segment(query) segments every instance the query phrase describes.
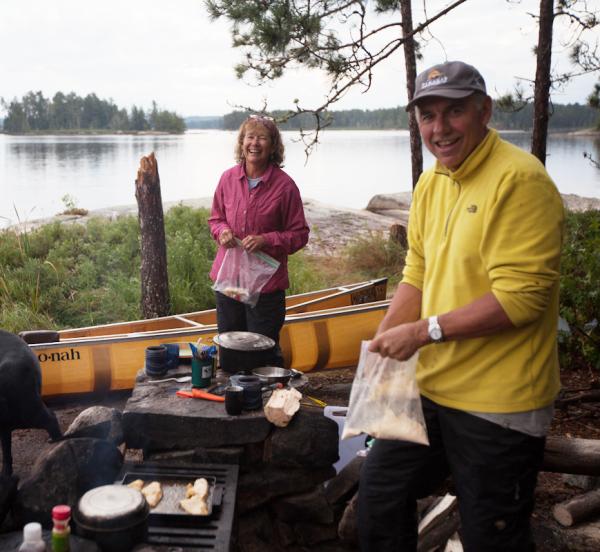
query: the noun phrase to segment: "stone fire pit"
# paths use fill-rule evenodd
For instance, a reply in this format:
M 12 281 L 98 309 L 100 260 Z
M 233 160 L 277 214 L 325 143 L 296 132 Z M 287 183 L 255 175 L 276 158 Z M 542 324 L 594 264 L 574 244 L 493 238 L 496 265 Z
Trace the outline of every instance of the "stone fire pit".
M 150 383 L 144 373 L 139 372 L 134 390 L 123 411 L 122 423 L 127 449 L 141 449 L 144 461 L 186 465 L 197 463 L 237 464 L 240 469 L 236 506 L 237 528 L 237 548 L 242 551 L 299 550 L 327 543 L 327 550 L 349 550 L 339 541 L 337 527 L 349 496 L 336 485 L 323 485 L 337 475 L 332 465 L 338 460 L 338 425 L 324 416 L 321 408 L 301 407 L 286 428 L 275 427 L 266 419 L 262 410 L 247 412 L 235 417 L 227 415 L 223 403 L 177 397 L 176 390 L 189 388 L 190 383 L 182 384 L 174 382 Z M 173 376 L 184 375 L 189 367 L 181 366 Z

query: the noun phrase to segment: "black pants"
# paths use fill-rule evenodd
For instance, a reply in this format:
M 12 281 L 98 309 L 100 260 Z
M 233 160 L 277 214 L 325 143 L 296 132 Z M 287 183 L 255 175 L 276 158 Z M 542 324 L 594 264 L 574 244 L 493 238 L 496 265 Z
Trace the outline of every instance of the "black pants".
M 267 366 L 283 366 L 283 359 L 279 345 L 279 334 L 285 319 L 285 291 L 280 290 L 270 293 L 260 294 L 257 304 L 253 307 L 239 301 L 234 300 L 219 292 L 215 293 L 216 300 L 217 322 L 219 333 L 231 331 L 245 331 L 258 333 L 269 337 L 275 341 L 276 345 L 273 349 L 265 352 L 262 365 Z M 228 372 L 233 373 L 239 370 L 237 355 L 220 347 L 219 356 L 221 368 Z
M 500 426 L 464 412 L 441 406 L 423 397 L 423 407 L 431 447 L 405 442 L 376 439 L 362 468 L 359 491 L 359 533 L 362 552 L 415 552 L 417 547 L 416 499 L 431 495 L 448 476 L 452 475 L 456 489 L 461 520 L 461 536 L 465 552 L 527 552 L 535 550 L 531 537 L 529 520 L 534 506 L 534 492 L 538 472 L 542 463 L 545 439 L 532 437 Z

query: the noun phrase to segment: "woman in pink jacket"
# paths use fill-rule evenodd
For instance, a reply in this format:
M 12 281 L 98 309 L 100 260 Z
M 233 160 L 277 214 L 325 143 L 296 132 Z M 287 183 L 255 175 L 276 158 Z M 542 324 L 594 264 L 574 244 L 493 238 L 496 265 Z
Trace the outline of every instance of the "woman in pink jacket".
M 218 250 L 209 276 L 215 281 L 227 248 L 236 247 L 235 237 L 239 239 L 246 250 L 250 252 L 262 251 L 280 262 L 279 268 L 263 288 L 257 304 L 253 307 L 216 292 L 217 321 L 219 332 L 236 331 L 249 331 L 266 335 L 275 341 L 276 347 L 265 357 L 265 363 L 275 366 L 283 366 L 283 360 L 279 346 L 279 334 L 285 318 L 285 291 L 289 286 L 287 263 L 288 256 L 304 247 L 308 241 L 309 229 L 306 222 L 299 190 L 293 180 L 280 168 L 284 158 L 284 148 L 279 130 L 271 118 L 263 115 L 252 115 L 243 122 L 239 130 L 235 151 L 236 165 L 224 172 L 215 191 L 209 224 L 212 235 L 218 244 Z M 227 352 L 221 348 L 220 366 L 227 372 L 237 372 L 241 368 L 227 360 Z

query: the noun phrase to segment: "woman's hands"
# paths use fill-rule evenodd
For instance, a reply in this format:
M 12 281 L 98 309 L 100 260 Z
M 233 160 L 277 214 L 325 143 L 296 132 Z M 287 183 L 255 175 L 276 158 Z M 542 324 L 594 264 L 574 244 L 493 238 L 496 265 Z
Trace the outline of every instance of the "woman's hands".
M 236 244 L 233 233 L 230 229 L 226 229 L 221 232 L 219 236 L 218 241 L 220 245 L 226 248 L 232 248 L 236 246 Z
M 247 235 L 242 241 L 242 246 L 249 252 L 254 252 L 262 249 L 265 243 L 265 238 L 261 235 Z
M 266 240 L 262 235 L 247 235 L 242 241 L 242 245 L 246 251 L 251 252 L 259 251 L 264 247 Z M 232 231 L 229 229 L 224 229 L 219 236 L 218 241 L 220 245 L 226 248 L 232 248 L 236 246 L 236 241 Z

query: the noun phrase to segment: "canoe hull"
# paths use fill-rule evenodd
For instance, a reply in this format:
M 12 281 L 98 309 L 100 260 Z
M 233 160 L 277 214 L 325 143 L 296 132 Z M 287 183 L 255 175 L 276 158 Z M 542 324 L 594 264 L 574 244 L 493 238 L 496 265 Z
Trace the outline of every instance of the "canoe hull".
M 71 339 L 54 343 L 34 344 L 30 345 L 39 360 L 42 371 L 42 395 L 46 397 L 69 394 L 100 392 L 129 389 L 133 387 L 136 375 L 143 367 L 146 347 L 166 343 L 179 343 L 186 346 L 189 342 L 212 344 L 212 339 L 217 332 L 216 324 L 201 327 L 181 328 L 154 331 L 115 336 L 102 336 Z M 357 365 L 361 341 L 372 338 L 389 305 L 389 301 L 362 304 L 313 312 L 288 315 L 280 336 L 280 341 L 286 366 L 305 372 L 317 369 L 336 368 Z

